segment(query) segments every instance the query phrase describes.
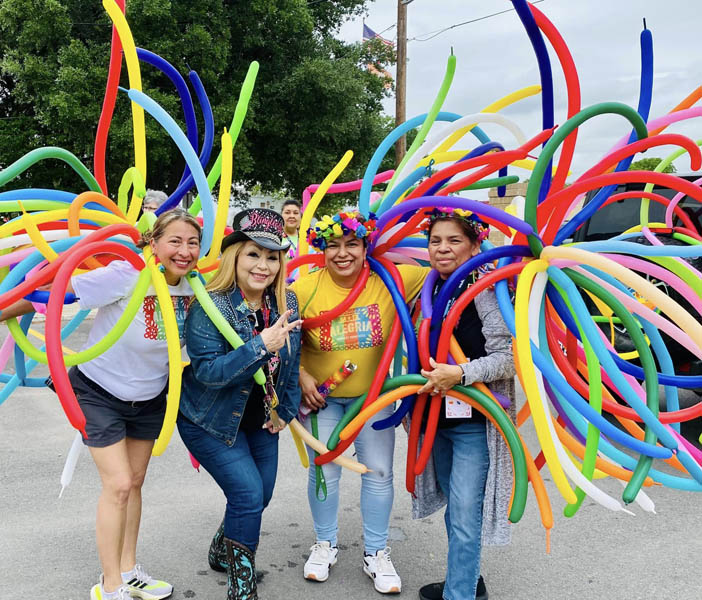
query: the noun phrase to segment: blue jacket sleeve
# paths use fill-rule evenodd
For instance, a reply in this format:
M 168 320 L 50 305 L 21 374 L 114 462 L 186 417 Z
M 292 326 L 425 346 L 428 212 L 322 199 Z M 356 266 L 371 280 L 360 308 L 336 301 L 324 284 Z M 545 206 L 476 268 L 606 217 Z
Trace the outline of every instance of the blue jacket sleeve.
M 199 304 L 195 302 L 191 308 L 185 324 L 185 338 L 188 353 L 195 378 L 203 385 L 214 388 L 220 388 L 235 384 L 250 384 L 254 374 L 272 355 L 267 350 L 260 336 L 255 336 L 236 349 L 232 349 L 224 337 L 217 329 Z

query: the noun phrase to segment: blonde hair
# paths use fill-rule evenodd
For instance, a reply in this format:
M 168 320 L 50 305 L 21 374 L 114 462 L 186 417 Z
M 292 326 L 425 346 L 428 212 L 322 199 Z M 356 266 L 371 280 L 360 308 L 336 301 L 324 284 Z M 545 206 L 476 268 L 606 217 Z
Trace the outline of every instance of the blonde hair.
M 197 231 L 199 243 L 202 241 L 202 229 L 198 221 L 186 210 L 179 208 L 175 208 L 161 214 L 156 220 L 152 229 L 143 233 L 140 240 L 137 244 L 138 249 L 148 246 L 151 240 L 158 241 L 165 233 L 166 228 L 172 223 L 178 221 L 184 222 L 192 226 Z
M 210 292 L 219 291 L 228 291 L 237 287 L 236 274 L 236 269 L 238 258 L 244 246 L 250 240 L 244 240 L 235 243 L 225 249 L 221 256 L 218 268 L 215 274 L 206 285 L 206 290 Z M 286 294 L 286 251 L 277 251 L 280 268 L 274 280 L 268 289 L 272 289 L 276 299 L 277 309 L 279 314 L 284 313 L 287 309 Z

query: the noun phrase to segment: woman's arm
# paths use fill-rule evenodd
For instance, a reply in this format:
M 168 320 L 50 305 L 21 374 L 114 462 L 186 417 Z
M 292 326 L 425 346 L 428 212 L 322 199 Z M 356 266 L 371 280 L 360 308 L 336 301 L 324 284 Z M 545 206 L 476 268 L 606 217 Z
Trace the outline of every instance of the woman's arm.
M 258 369 L 272 356 L 266 348 L 261 336 L 255 336 L 236 349 L 232 349 L 224 337 L 217 329 L 199 304 L 194 302 L 185 323 L 185 341 L 195 377 L 201 383 L 209 387 L 219 388 L 238 383 L 248 383 Z
M 461 366 L 465 375 L 466 384 L 470 384 L 477 381 L 486 383 L 497 380 L 512 378 L 516 373 L 512 348 L 512 337 L 505 323 L 498 305 L 494 290 L 486 289 L 475 298 L 475 305 L 482 324 L 482 330 L 485 341 L 486 356 L 471 361 Z

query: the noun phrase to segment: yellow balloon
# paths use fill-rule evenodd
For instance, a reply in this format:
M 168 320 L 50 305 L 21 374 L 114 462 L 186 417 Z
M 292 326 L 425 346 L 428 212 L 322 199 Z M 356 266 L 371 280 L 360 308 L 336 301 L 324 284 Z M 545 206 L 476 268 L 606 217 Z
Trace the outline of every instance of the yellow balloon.
M 321 183 L 319 187 L 310 200 L 301 218 L 298 252 L 300 256 L 307 254 L 309 249 L 306 237 L 307 230 L 310 226 L 311 220 L 318 206 L 329 188 L 336 180 L 350 162 L 353 156 L 353 152 L 348 150 L 337 164 Z M 300 265 L 300 276 L 306 275 L 309 270 L 309 265 Z
M 103 0 L 102 4 L 113 23 L 120 38 L 127 67 L 130 88 L 142 91 L 142 86 L 140 70 L 135 44 L 126 18 L 114 0 Z M 146 181 L 147 164 L 146 159 L 146 142 L 144 109 L 136 103 L 132 102 L 133 135 L 134 139 L 135 165 L 142 175 L 142 181 Z
M 211 266 L 218 259 L 220 251 L 228 214 L 231 187 L 233 164 L 233 142 L 230 134 L 225 129 L 221 139 L 222 149 L 222 168 L 219 188 L 218 203 L 215 218 L 213 237 L 210 249 L 207 255 L 200 260 L 197 267 L 201 269 Z
M 549 265 L 545 259 L 538 259 L 529 263 L 524 269 L 518 279 L 515 300 L 515 319 L 517 352 L 515 357 L 518 362 L 522 378 L 522 383 L 530 409 L 535 428 L 543 453 L 552 475 L 554 483 L 566 502 L 575 503 L 578 499 L 569 484 L 559 460 L 546 420 L 551 417 L 546 415 L 538 385 L 531 352 L 528 316 L 528 304 L 533 281 L 537 274 L 546 270 Z
M 297 419 L 293 419 L 288 426 L 313 450 L 321 455 L 329 451 L 325 445 L 313 436 L 301 425 Z M 341 466 L 361 474 L 366 473 L 369 471 L 365 465 L 357 461 L 344 456 L 340 456 L 331 461 Z
M 166 335 L 169 366 L 169 376 L 166 411 L 162 428 L 152 450 L 154 456 L 160 456 L 167 446 L 172 436 L 178 414 L 182 375 L 181 358 L 181 350 L 178 326 L 172 301 L 164 275 L 156 264 L 150 247 L 146 246 L 143 251 L 145 263 L 152 273 L 152 283 L 155 289 L 162 316 Z

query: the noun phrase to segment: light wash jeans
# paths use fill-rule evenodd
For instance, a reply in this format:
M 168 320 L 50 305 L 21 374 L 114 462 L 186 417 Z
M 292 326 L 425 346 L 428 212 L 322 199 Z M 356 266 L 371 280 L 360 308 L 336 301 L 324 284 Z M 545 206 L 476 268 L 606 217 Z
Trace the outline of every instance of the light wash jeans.
M 361 512 L 364 534 L 364 548 L 366 553 L 373 554 L 386 547 L 394 493 L 392 472 L 395 431 L 393 427 L 378 431 L 372 429 L 371 424 L 392 414 L 394 406 L 390 405 L 373 417 L 362 429 L 354 443 L 358 461 L 364 464 L 372 471 L 361 476 Z M 322 466 L 327 488 L 326 501 L 316 497 L 314 452 L 308 448 L 310 459 L 308 482 L 308 498 L 314 523 L 316 542 L 329 541 L 332 546 L 337 546 L 339 494 L 339 484 L 342 468 L 331 462 Z M 356 398 L 327 397 L 327 406 L 317 414 L 319 438 L 325 444 L 332 431 Z M 305 421 L 305 428 L 311 432 L 311 414 Z
M 485 423 L 474 423 L 466 422 L 450 429 L 438 429 L 433 448 L 433 458 L 438 481 L 448 503 L 445 513 L 445 521 L 448 538 L 448 556 L 446 581 L 443 594 L 444 600 L 462 600 L 475 598 L 477 583 L 480 573 L 481 539 L 483 504 L 489 461 Z

